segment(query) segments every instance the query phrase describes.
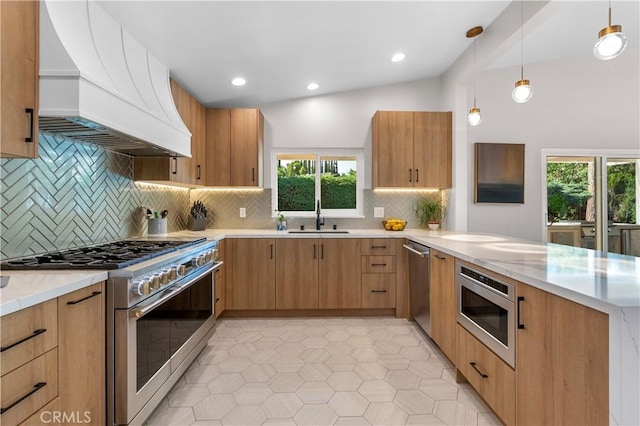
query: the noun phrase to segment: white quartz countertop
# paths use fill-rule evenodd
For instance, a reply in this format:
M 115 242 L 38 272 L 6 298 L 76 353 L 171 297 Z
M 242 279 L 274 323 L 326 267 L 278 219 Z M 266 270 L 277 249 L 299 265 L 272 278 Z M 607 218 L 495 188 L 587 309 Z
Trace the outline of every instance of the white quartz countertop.
M 9 271 L 3 270 L 1 274 L 5 277 L 10 277 L 8 285 L 0 289 L 0 317 L 63 295 L 107 279 L 107 271 Z
M 407 238 L 525 283 L 557 295 L 604 312 L 610 312 L 612 308 L 640 307 L 640 258 L 610 253 L 605 254 L 590 250 L 557 244 L 536 242 L 501 235 L 408 229 L 404 231 L 387 231 L 380 229 L 350 229 L 348 234 L 319 233 L 291 234 L 286 231 L 255 229 L 208 229 L 203 231 L 185 231 L 169 234 L 173 236 L 204 236 L 210 239 L 239 238 Z
M 295 234 L 282 231 L 259 229 L 208 229 L 203 231 L 180 231 L 157 237 L 204 237 L 214 240 L 229 238 L 407 238 L 517 280 L 557 295 L 604 312 L 610 312 L 612 308 L 640 308 L 640 258 L 614 254 L 605 254 L 590 250 L 555 244 L 547 244 L 499 235 L 410 229 L 403 231 L 387 231 L 380 229 L 350 229 L 348 234 L 330 233 L 315 233 Z M 2 271 L 2 275 L 11 277 L 8 287 L 0 289 L 0 315 L 5 315 L 106 279 L 107 271 Z

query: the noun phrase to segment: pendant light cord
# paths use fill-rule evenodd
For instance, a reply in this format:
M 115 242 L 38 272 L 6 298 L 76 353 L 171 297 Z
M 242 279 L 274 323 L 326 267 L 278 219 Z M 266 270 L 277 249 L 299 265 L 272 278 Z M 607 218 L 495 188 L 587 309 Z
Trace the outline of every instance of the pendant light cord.
M 524 29 L 523 31 L 524 23 L 524 15 L 523 11 L 524 7 L 524 0 L 521 0 L 521 80 L 524 80 L 523 68 L 524 60 L 524 52 L 523 35 Z
M 477 35 L 474 39 L 473 43 L 474 47 L 474 110 L 476 107 L 476 96 L 477 76 L 477 67 L 476 69 L 477 64 L 476 41 Z

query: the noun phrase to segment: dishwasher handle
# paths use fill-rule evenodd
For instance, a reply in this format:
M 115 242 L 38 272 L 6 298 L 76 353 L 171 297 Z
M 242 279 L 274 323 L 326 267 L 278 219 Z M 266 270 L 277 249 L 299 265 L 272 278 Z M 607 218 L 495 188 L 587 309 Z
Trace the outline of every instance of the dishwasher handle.
M 406 244 L 403 244 L 403 247 L 408 250 L 421 257 L 424 257 L 430 254 L 428 248 L 423 252 L 417 250 L 410 246 Z

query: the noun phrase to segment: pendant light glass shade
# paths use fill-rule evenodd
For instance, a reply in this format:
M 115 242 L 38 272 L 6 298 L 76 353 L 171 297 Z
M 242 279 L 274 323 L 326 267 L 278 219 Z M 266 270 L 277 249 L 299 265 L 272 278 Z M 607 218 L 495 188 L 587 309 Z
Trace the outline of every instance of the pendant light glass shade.
M 467 117 L 467 121 L 469 125 L 474 126 L 479 125 L 482 121 L 482 116 L 479 109 L 476 105 L 476 42 L 475 38 L 483 32 L 483 27 L 479 26 L 470 29 L 466 34 L 466 38 L 474 38 L 473 44 L 474 52 L 474 97 L 473 108 L 471 108 Z
M 514 89 L 512 93 L 512 99 L 517 103 L 524 103 L 530 100 L 532 96 L 533 92 L 529 79 L 524 79 L 524 41 L 523 43 L 524 23 L 523 0 L 521 0 L 521 76 L 520 80 L 516 81 Z
M 528 101 L 532 96 L 533 90 L 530 84 L 529 80 L 522 79 L 515 83 L 515 87 L 512 93 L 512 98 L 515 102 L 519 103 L 523 103 Z
M 482 116 L 479 108 L 473 107 L 475 108 L 471 108 L 467 118 L 468 125 L 475 126 L 479 125 L 482 121 Z
M 593 49 L 595 57 L 601 60 L 609 60 L 617 57 L 623 52 L 627 44 L 626 38 L 622 32 L 622 27 L 618 25 L 611 26 L 609 17 L 609 25 L 601 30 L 598 34 L 599 38 Z M 609 9 L 609 16 L 612 10 Z

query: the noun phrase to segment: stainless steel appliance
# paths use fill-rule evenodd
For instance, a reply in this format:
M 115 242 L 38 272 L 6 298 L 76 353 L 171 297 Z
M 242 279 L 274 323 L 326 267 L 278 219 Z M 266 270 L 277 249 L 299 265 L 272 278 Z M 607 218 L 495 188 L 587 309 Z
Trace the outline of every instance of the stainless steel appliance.
M 581 232 L 580 247 L 595 250 L 596 248 L 596 226 L 594 222 L 582 222 L 581 227 Z M 612 223 L 608 223 L 607 228 L 607 233 L 608 237 L 607 242 L 607 251 L 613 253 L 621 253 L 621 233 L 619 227 Z
M 414 241 L 409 241 L 402 246 L 409 251 L 410 312 L 413 319 L 417 322 L 427 335 L 431 336 L 430 305 L 430 288 L 429 265 L 429 247 L 425 246 Z
M 515 368 L 515 330 L 516 320 L 515 316 L 516 304 L 515 286 L 488 276 L 457 262 L 456 266 L 457 298 L 458 303 L 457 314 L 458 323 L 466 329 L 511 366 Z
M 216 262 L 217 242 L 201 239 L 174 240 L 127 240 L 67 250 L 3 262 L 2 269 L 89 269 L 108 270 L 107 299 L 107 414 L 106 425 L 142 424 L 201 351 L 212 334 L 215 321 L 213 296 L 214 292 L 214 271 L 222 262 Z

